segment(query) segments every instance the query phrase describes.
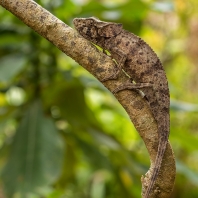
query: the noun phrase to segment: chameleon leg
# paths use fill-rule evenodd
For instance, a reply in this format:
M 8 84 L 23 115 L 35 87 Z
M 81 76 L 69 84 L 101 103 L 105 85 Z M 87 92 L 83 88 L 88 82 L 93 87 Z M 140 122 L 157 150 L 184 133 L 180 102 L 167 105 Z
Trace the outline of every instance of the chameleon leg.
M 122 70 L 124 64 L 127 58 L 127 56 L 121 51 L 117 48 L 116 48 L 114 52 L 114 56 L 113 57 L 115 56 L 118 58 L 116 59 L 112 59 L 116 61 L 118 67 L 116 72 L 115 72 L 109 76 L 102 79 L 101 81 L 103 82 L 109 80 L 113 80 L 117 79 L 117 78 L 119 74 Z M 117 61 L 115 60 L 119 60 L 119 62 Z M 112 57 L 111 55 L 109 56 Z M 104 50 L 103 51 L 104 53 Z
M 120 91 L 128 89 L 130 90 L 131 89 L 138 89 L 148 87 L 153 87 L 153 84 L 149 83 L 137 83 L 135 84 L 131 83 L 128 83 L 121 85 L 114 90 L 113 91 L 112 93 L 114 94 Z

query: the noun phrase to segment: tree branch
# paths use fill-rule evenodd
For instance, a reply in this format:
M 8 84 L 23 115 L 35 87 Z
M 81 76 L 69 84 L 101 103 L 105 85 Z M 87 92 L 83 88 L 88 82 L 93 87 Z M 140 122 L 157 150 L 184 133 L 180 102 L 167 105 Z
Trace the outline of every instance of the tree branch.
M 110 57 L 99 51 L 89 42 L 83 38 L 75 31 L 32 0 L 0 0 L 0 4 L 16 16 L 27 25 L 39 34 L 51 42 L 67 55 L 72 58 L 81 65 L 99 80 L 106 78 L 106 71 L 115 72 L 117 67 Z M 144 179 L 142 177 L 143 191 L 148 184 L 156 156 L 158 144 L 158 140 L 157 125 L 145 100 L 137 93 L 131 90 L 125 90 L 116 94 L 115 96 L 127 112 L 134 125 L 142 138 L 148 150 L 151 161 L 151 167 Z M 170 197 L 174 185 L 175 175 L 175 161 L 172 149 L 171 148 L 170 143 L 168 143 L 160 173 L 155 185 L 155 192 L 150 197 L 166 198 Z M 112 91 L 118 86 L 129 79 L 124 73 L 120 73 L 118 79 L 114 80 L 110 80 L 102 83 L 111 91 Z

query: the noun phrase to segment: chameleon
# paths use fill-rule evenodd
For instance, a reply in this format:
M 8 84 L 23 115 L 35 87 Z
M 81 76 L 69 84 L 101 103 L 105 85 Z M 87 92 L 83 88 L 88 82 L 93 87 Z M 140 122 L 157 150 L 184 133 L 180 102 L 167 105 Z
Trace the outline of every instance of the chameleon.
M 102 21 L 94 17 L 87 18 L 74 18 L 73 23 L 75 28 L 81 36 L 93 43 L 108 51 L 113 60 L 115 60 L 118 66 L 118 71 L 112 74 L 105 80 L 116 79 L 122 70 L 131 78 L 130 82 L 126 82 L 116 88 L 113 93 L 128 89 L 135 90 L 142 93 L 148 104 L 154 118 L 157 123 L 157 128 L 159 140 L 158 148 L 156 158 L 154 164 L 152 173 L 149 184 L 143 196 L 145 198 L 149 197 L 153 188 L 161 167 L 162 162 L 169 136 L 170 126 L 170 117 L 169 113 L 170 103 L 170 98 L 167 78 L 161 62 L 157 55 L 152 49 L 144 40 L 132 33 L 124 29 L 121 23 L 108 22 Z

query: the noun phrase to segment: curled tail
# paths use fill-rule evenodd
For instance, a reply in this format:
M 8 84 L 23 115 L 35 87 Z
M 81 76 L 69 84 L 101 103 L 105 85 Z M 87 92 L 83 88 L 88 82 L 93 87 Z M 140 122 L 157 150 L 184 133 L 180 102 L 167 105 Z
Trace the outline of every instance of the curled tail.
M 145 198 L 149 198 L 150 193 L 153 188 L 154 185 L 157 177 L 159 173 L 161 166 L 162 161 L 166 147 L 168 141 L 167 138 L 160 138 L 159 147 L 158 145 L 158 150 L 154 166 L 154 170 L 151 177 L 149 186 L 148 187 L 146 190 L 144 197 Z

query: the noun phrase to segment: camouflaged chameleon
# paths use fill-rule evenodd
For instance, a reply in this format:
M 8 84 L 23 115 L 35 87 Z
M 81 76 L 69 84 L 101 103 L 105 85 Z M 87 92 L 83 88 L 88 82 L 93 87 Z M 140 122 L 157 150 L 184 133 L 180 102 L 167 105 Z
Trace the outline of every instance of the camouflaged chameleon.
M 113 59 L 115 59 L 118 64 L 119 68 L 118 72 L 110 75 L 110 77 L 104 80 L 116 79 L 117 75 L 122 69 L 129 75 L 132 80 L 131 83 L 127 82 L 114 90 L 114 93 L 127 89 L 141 90 L 144 94 L 155 120 L 156 120 L 158 128 L 159 142 L 157 154 L 154 166 L 149 185 L 146 190 L 143 196 L 144 198 L 148 198 L 152 190 L 159 172 L 166 147 L 168 141 L 169 133 L 169 108 L 170 104 L 168 84 L 165 72 L 161 63 L 159 59 L 155 53 L 147 43 L 137 36 L 123 29 L 121 24 L 114 23 L 101 21 L 93 17 L 88 18 L 76 18 L 73 22 L 76 29 L 83 37 L 106 50 L 110 52 Z

